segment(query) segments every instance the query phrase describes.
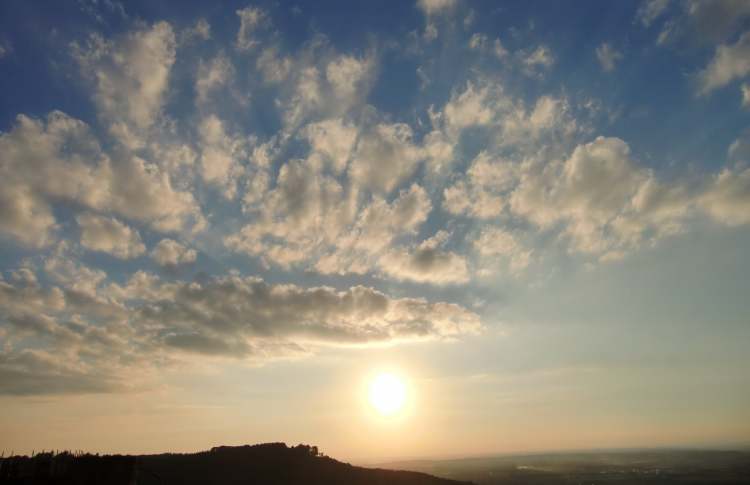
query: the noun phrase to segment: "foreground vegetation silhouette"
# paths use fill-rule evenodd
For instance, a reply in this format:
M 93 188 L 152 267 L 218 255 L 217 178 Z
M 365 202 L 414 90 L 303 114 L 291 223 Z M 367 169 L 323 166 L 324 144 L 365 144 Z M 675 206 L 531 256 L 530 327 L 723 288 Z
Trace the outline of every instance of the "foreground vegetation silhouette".
M 319 453 L 316 446 L 300 445 L 288 448 L 284 442 L 232 447 L 224 446 L 193 454 L 125 455 L 97 455 L 65 452 L 59 453 L 40 453 L 33 456 L 11 456 L 0 461 L 0 485 L 32 484 L 47 485 L 105 485 L 196 484 L 207 485 L 260 484 L 269 485 L 278 484 L 405 485 L 456 485 L 462 482 L 438 478 L 421 472 L 363 468 L 343 463 Z

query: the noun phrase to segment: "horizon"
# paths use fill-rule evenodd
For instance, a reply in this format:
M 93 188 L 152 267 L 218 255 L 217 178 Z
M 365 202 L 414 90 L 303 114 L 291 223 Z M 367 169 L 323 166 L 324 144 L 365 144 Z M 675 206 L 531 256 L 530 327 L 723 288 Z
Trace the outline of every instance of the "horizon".
M 313 444 L 332 458 L 359 463 L 612 450 L 750 447 L 750 127 L 750 2 L 731 0 L 646 0 L 626 2 L 416 0 L 384 2 L 228 0 L 208 5 L 198 1 L 37 0 L 0 3 L 0 359 L 0 450 L 79 449 L 102 453 L 194 452 L 222 445 L 280 442 Z

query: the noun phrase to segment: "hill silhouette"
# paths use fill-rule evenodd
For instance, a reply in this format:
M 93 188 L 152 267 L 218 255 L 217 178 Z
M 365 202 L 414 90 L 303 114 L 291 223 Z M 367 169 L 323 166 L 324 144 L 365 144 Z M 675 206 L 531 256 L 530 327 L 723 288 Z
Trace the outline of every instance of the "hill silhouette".
M 170 484 L 232 485 L 236 484 L 291 485 L 355 484 L 368 485 L 454 485 L 465 483 L 435 477 L 424 473 L 357 467 L 320 454 L 315 446 L 301 445 L 290 447 L 283 443 L 262 444 L 231 447 L 227 446 L 215 447 L 208 451 L 190 454 L 126 455 L 100 455 L 64 453 L 41 453 L 34 456 L 14 456 L 0 460 L 0 485 L 32 484 L 39 485 L 143 485 Z

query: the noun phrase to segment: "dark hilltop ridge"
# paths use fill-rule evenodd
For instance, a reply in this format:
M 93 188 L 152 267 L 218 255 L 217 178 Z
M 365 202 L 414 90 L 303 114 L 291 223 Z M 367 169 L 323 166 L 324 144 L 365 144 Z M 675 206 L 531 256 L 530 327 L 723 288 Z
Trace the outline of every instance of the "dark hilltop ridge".
M 455 485 L 468 483 L 439 478 L 420 472 L 390 470 L 352 466 L 321 454 L 316 446 L 300 445 L 289 448 L 284 442 L 232 447 L 226 446 L 216 447 L 208 451 L 190 454 L 128 455 L 108 455 L 76 454 L 68 452 L 56 453 L 40 453 L 33 456 L 13 456 L 0 459 L 0 485 L 32 484 L 37 485 L 149 485 L 153 484 L 206 485 L 260 484 L 267 485 L 317 484 L 366 485 Z

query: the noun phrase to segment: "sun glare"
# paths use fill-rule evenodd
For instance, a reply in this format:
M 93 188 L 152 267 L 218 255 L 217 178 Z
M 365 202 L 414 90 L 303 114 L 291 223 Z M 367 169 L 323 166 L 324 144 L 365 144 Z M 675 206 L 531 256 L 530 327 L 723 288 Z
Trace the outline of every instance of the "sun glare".
M 369 392 L 369 400 L 374 409 L 382 416 L 392 416 L 399 412 L 404 406 L 406 398 L 406 387 L 402 379 L 392 374 L 384 373 L 376 376 L 371 382 Z

